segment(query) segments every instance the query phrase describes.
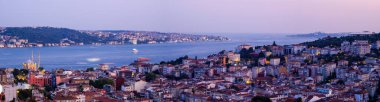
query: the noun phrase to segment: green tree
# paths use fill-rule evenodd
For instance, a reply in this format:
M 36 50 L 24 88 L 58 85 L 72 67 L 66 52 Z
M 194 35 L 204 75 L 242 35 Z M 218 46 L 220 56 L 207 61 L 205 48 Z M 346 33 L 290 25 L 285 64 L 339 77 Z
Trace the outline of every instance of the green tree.
M 341 85 L 345 85 L 344 81 L 340 79 L 340 80 L 337 81 L 337 84 Z
M 30 98 L 32 97 L 32 90 L 30 89 L 18 89 L 20 90 L 16 90 L 18 91 L 17 96 L 18 99 L 25 101 Z
M 296 102 L 302 102 L 302 98 L 300 97 L 296 99 Z
M 39 67 L 38 69 L 39 71 L 43 71 L 45 69 L 43 67 Z
M 168 64 L 175 65 L 182 64 L 182 63 L 184 59 L 188 59 L 189 58 L 186 54 L 185 56 L 177 58 L 176 60 L 166 61 L 168 62 L 162 61 L 161 60 L 160 64 Z M 196 58 L 197 58 L 197 57 L 196 56 Z
M 87 67 L 86 72 L 94 71 L 94 68 L 92 67 L 88 68 Z
M 313 41 L 301 43 L 307 45 L 309 47 L 318 47 L 322 48 L 327 46 L 338 47 L 340 46 L 342 42 L 347 41 L 352 42 L 356 40 L 367 40 L 370 42 L 368 43 L 373 43 L 380 39 L 380 35 L 378 32 L 377 34 L 363 35 L 350 36 L 336 37 L 331 37 L 320 39 Z
M 262 96 L 256 96 L 252 98 L 251 101 L 252 102 L 272 102 L 270 99 L 270 98 Z
M 258 57 L 260 58 L 265 57 L 265 56 L 264 52 L 260 52 Z
M 149 82 L 154 81 L 156 78 L 156 74 L 155 74 L 151 72 L 152 73 L 146 73 L 145 78 L 146 81 Z
M 24 39 L 28 39 L 28 42 L 33 43 L 60 43 L 61 40 L 65 38 L 67 38 L 73 41 L 78 42 L 82 42 L 86 44 L 90 44 L 93 42 L 98 42 L 103 40 L 95 36 L 92 36 L 86 33 L 75 30 L 64 28 L 43 27 L 36 27 L 38 28 L 30 27 L 7 27 L 5 33 L 4 31 L 1 35 L 17 36 L 19 38 Z
M 112 79 L 106 78 L 102 78 L 98 79 L 94 81 L 91 80 L 90 83 L 90 85 L 94 86 L 95 88 L 102 89 L 104 85 L 114 85 L 114 81 Z
M 83 92 L 84 90 L 83 86 L 81 85 L 78 87 L 79 91 L 79 92 Z
M 44 86 L 44 90 L 48 92 L 53 91 L 53 90 L 52 86 L 46 85 Z
M 29 73 L 29 70 L 23 69 L 14 69 L 12 73 L 15 78 L 14 81 L 16 83 L 26 83 L 27 81 L 27 77 Z

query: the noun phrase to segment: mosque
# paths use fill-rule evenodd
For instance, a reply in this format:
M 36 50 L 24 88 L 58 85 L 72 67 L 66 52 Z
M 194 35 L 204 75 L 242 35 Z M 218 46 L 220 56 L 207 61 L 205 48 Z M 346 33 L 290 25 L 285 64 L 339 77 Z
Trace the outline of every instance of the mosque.
M 37 70 L 40 66 L 40 53 L 38 56 L 38 62 L 36 63 L 35 61 L 34 54 L 32 51 L 31 60 L 30 58 L 27 62 L 23 63 L 23 68 L 26 69 L 30 70 L 31 71 L 37 71 Z

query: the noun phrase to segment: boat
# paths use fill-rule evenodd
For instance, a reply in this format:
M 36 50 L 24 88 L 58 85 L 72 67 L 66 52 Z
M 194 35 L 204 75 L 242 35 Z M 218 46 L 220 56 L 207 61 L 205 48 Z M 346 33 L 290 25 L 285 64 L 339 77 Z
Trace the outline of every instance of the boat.
M 134 54 L 138 53 L 138 50 L 134 48 L 133 50 L 132 48 L 132 51 Z

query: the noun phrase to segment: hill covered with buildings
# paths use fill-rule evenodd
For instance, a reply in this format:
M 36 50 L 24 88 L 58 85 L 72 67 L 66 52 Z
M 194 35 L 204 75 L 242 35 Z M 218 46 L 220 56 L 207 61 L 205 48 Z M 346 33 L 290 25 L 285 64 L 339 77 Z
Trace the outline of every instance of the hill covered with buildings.
M 196 35 L 177 33 L 165 33 L 161 32 L 141 31 L 116 30 L 92 31 L 86 31 L 70 29 L 66 28 L 44 27 L 5 27 L 0 29 L 0 48 L 28 47 L 32 47 L 39 46 L 37 47 L 48 46 L 62 46 L 83 45 L 90 44 L 97 45 L 108 44 L 112 45 L 127 44 L 147 44 L 164 43 L 168 43 L 200 41 L 219 41 L 228 40 L 228 38 L 219 36 L 201 35 Z
M 347 36 L 337 37 L 333 37 L 329 36 L 322 38 L 319 39 L 314 41 L 307 42 L 301 43 L 307 45 L 309 47 L 317 47 L 336 46 L 336 47 L 341 46 L 341 42 L 342 43 L 345 41 L 354 42 L 352 41 L 359 40 L 366 40 L 370 43 L 374 43 L 379 40 L 380 40 L 380 33 L 373 33 L 369 34 L 354 34 Z

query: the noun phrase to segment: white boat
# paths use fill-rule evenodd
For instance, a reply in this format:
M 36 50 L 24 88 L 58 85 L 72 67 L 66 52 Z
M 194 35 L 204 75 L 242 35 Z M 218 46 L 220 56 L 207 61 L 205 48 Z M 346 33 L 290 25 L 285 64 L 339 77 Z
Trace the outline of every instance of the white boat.
M 138 54 L 138 50 L 134 48 L 133 50 L 132 48 L 132 52 L 136 54 L 137 52 Z

